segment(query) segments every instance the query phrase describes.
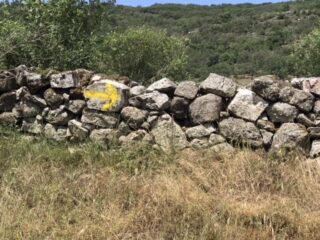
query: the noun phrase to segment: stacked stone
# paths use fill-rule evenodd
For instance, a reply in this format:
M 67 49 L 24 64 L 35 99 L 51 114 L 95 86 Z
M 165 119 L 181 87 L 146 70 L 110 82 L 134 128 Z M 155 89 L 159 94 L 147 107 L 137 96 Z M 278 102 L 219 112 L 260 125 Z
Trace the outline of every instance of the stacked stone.
M 255 79 L 249 88 L 239 88 L 232 79 L 211 73 L 203 82 L 183 81 L 178 84 L 165 77 L 147 87 L 125 80 L 125 84 L 83 69 L 58 73 L 38 74 L 23 66 L 19 66 L 14 71 L 0 71 L 0 124 L 14 126 L 29 134 L 42 135 L 57 141 L 71 141 L 80 142 L 89 139 L 96 142 L 103 143 L 114 140 L 123 145 L 131 145 L 136 142 L 144 142 L 168 150 L 173 148 L 182 149 L 187 147 L 198 148 L 208 148 L 218 151 L 232 151 L 234 146 L 247 146 L 252 148 L 302 150 L 314 157 L 320 155 L 320 78 L 294 78 L 290 84 L 283 87 L 271 76 L 263 76 Z

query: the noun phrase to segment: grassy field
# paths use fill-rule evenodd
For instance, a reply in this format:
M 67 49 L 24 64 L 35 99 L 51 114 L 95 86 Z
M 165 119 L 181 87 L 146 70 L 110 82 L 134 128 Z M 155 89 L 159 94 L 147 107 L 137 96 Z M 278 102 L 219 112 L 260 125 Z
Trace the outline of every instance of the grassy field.
M 170 155 L 138 145 L 132 149 L 122 150 L 114 146 L 98 146 L 88 143 L 81 145 L 63 145 L 39 139 L 35 141 L 9 130 L 1 130 L 0 145 L 0 239 L 144 239 L 302 239 L 320 239 L 320 164 L 304 158 L 297 154 L 291 154 L 283 158 L 268 157 L 263 154 L 246 150 L 239 150 L 231 155 L 215 154 L 209 151 L 198 152 L 187 150 Z

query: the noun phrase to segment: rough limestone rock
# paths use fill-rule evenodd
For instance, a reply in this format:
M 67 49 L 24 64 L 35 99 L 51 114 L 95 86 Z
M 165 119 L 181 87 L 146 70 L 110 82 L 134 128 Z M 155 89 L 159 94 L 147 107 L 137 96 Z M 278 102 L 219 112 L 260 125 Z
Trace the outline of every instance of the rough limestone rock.
M 308 129 L 309 135 L 311 139 L 320 139 L 320 127 L 309 127 Z
M 261 133 L 264 145 L 264 146 L 269 147 L 271 146 L 273 137 L 274 134 L 263 129 L 260 129 L 260 133 Z
M 40 74 L 34 73 L 27 73 L 25 77 L 26 77 L 26 82 L 27 86 L 31 93 L 36 93 L 50 86 L 50 81 L 48 78 L 44 77 Z
M 73 118 L 73 115 L 67 111 L 63 108 L 59 108 L 54 110 L 49 110 L 45 117 L 45 120 L 49 123 L 53 125 L 63 126 L 67 126 L 69 121 Z
M 263 129 L 270 132 L 275 132 L 275 126 L 273 122 L 267 120 L 259 119 L 256 123 L 257 127 L 261 129 Z
M 66 109 L 76 115 L 80 115 L 85 107 L 86 106 L 86 102 L 84 100 L 80 100 L 78 99 L 76 100 L 70 100 L 66 105 Z
M 175 148 L 178 149 L 182 149 L 188 146 L 188 143 L 185 134 L 181 128 L 169 115 L 165 114 L 157 119 L 157 121 L 155 125 L 151 131 L 151 134 L 154 138 L 156 144 L 157 144 L 165 151 L 171 150 Z
M 311 145 L 310 156 L 311 157 L 318 157 L 320 154 L 320 140 L 314 140 Z
M 44 130 L 44 127 L 42 123 L 42 120 L 38 118 L 39 114 L 37 117 L 37 118 L 24 119 L 22 122 L 21 129 L 21 131 L 33 134 L 38 135 L 42 134 Z
M 189 116 L 192 123 L 196 125 L 199 124 L 208 123 L 213 122 L 218 120 L 220 115 L 220 112 L 222 108 L 223 101 L 221 97 L 213 94 L 207 94 L 197 98 L 190 104 L 189 109 Z
M 134 129 L 138 129 L 147 118 L 148 117 L 148 113 L 147 111 L 136 108 L 134 107 L 128 106 L 124 108 L 123 108 L 121 112 L 121 117 L 130 127 Z
M 130 133 L 132 132 L 132 131 L 128 125 L 124 122 L 122 122 L 118 125 L 117 129 L 119 137 L 120 136 L 126 136 Z
M 174 93 L 175 96 L 180 97 L 187 99 L 192 100 L 195 98 L 196 98 L 198 91 L 198 87 L 196 83 L 192 81 L 184 81 L 179 83 Z
M 181 97 L 174 97 L 171 102 L 170 108 L 170 112 L 172 112 L 173 116 L 177 119 L 183 119 L 187 118 L 188 114 L 189 102 L 190 104 L 189 100 L 186 99 Z
M 209 141 L 207 140 L 209 139 L 193 139 L 190 143 L 190 147 L 196 149 L 204 149 L 209 147 L 210 145 Z
M 133 97 L 144 94 L 145 92 L 145 87 L 143 86 L 136 86 L 131 88 L 130 87 L 130 91 L 129 94 L 130 92 L 130 97 Z
M 164 78 L 151 84 L 146 90 L 146 92 L 150 92 L 157 91 L 171 95 L 173 94 L 176 88 L 176 84 L 174 82 L 167 78 Z
M 44 134 L 46 138 L 54 140 L 58 142 L 64 142 L 68 140 L 70 136 L 69 137 L 68 128 L 64 127 L 57 127 L 51 124 L 47 123 L 44 128 Z
M 51 88 L 48 88 L 44 93 L 44 98 L 47 104 L 48 105 L 52 108 L 54 109 L 59 107 L 59 106 L 63 104 L 64 100 L 63 96 L 62 95 L 57 93 L 56 91 Z
M 90 134 L 90 140 L 94 141 L 95 142 L 103 143 L 105 142 L 112 141 L 116 138 L 118 134 L 118 130 L 114 129 L 93 129 Z
M 153 91 L 155 92 L 147 93 L 138 96 L 135 98 L 138 102 L 137 106 L 138 105 L 141 108 L 150 110 L 161 111 L 166 110 L 170 107 L 170 103 L 168 95 L 161 93 L 157 91 Z
M 294 123 L 284 123 L 278 130 L 275 134 L 273 140 L 272 144 L 272 148 L 277 149 L 283 149 L 281 148 L 292 150 L 300 148 L 301 149 L 306 149 L 308 145 L 308 132 L 306 128 L 303 125 Z
M 189 140 L 194 139 L 199 139 L 204 138 L 209 136 L 213 133 L 217 131 L 213 126 L 209 126 L 199 125 L 187 129 L 185 133 L 186 133 L 186 135 Z
M 15 105 L 17 100 L 16 99 L 16 93 L 14 92 L 8 92 L 10 93 L 5 93 L 1 95 L 0 96 L 0 112 L 7 112 L 12 110 Z
M 74 119 L 68 122 L 68 128 L 71 134 L 72 135 L 71 140 L 76 141 L 83 141 L 89 136 L 89 132 L 88 129 L 84 128 L 81 122 L 78 121 Z
M 211 73 L 206 80 L 203 81 L 200 85 L 200 90 L 205 93 L 212 93 L 222 97 L 230 98 L 234 96 L 236 92 L 237 86 L 235 82 L 232 79 L 228 78 L 212 73 Z
M 297 116 L 298 112 L 297 108 L 289 104 L 281 102 L 278 102 L 271 105 L 271 106 L 267 108 L 267 114 L 271 121 L 275 123 L 280 123 L 293 122 L 294 120 Z
M 268 106 L 268 103 L 262 98 L 255 93 L 250 90 L 244 89 L 239 89 L 238 92 L 231 102 L 228 107 L 228 111 L 233 115 L 240 118 L 251 121 L 256 121 Z
M 210 135 L 209 140 L 210 145 L 214 145 L 213 146 L 218 144 L 226 142 L 226 139 L 222 136 L 218 134 L 213 133 L 213 134 Z
M 66 89 L 80 87 L 80 80 L 77 75 L 72 71 L 66 71 L 68 72 L 64 72 L 56 74 L 52 74 L 50 77 L 50 84 L 52 88 L 57 88 Z
M 305 78 L 302 83 L 302 89 L 307 92 L 309 92 L 317 96 L 320 96 L 320 78 L 316 78 L 315 77 L 311 78 Z
M 4 93 L 5 92 L 9 92 L 15 90 L 16 86 L 17 86 L 16 81 L 15 75 L 12 73 L 8 71 L 0 71 L 0 92 Z
M 101 81 L 96 81 L 89 85 L 84 91 L 84 95 L 87 100 L 87 106 L 89 109 L 93 109 L 101 111 L 105 111 L 118 112 L 124 107 L 128 105 L 129 93 L 129 88 L 125 85 L 121 83 L 111 80 L 99 80 Z
M 30 92 L 27 87 L 23 86 L 16 90 L 16 99 L 19 101 L 23 99 L 25 95 L 31 94 L 30 93 Z
M 272 76 L 266 75 L 268 76 L 262 76 L 254 79 L 253 83 L 252 84 L 251 89 L 260 96 L 267 100 L 273 101 L 274 102 L 278 100 L 279 99 L 280 91 L 279 84 L 274 81 Z
M 21 102 L 20 102 L 18 106 L 18 111 L 21 112 L 21 117 L 28 118 L 36 117 L 38 115 L 42 113 L 43 107 L 40 106 L 30 101 L 25 100 Z
M 235 148 L 231 145 L 229 143 L 223 142 L 225 143 L 220 143 L 211 147 L 210 146 L 210 151 L 215 153 L 222 154 L 233 154 L 235 152 Z
M 313 127 L 315 126 L 315 122 L 313 121 L 308 117 L 304 114 L 299 114 L 296 119 L 296 122 L 300 123 L 305 126 L 308 127 Z
M 104 112 L 93 110 L 86 108 L 83 111 L 82 117 L 81 118 L 81 122 L 88 124 L 89 124 L 102 128 L 116 128 L 117 125 L 119 121 L 119 115 L 115 113 L 109 112 Z
M 280 100 L 284 102 L 288 103 L 295 106 L 301 110 L 307 112 L 311 111 L 313 107 L 314 103 L 314 96 L 310 93 L 290 87 L 286 87 L 280 90 Z
M 151 136 L 144 130 L 138 130 L 133 132 L 132 132 L 126 136 L 122 136 L 119 138 L 119 142 L 124 146 L 130 147 L 134 144 L 139 143 L 145 143 L 150 144 L 153 140 Z
M 4 112 L 0 114 L 0 124 L 2 125 L 15 126 L 17 124 L 17 120 L 15 114 L 11 112 Z
M 295 88 L 302 89 L 303 87 L 303 83 L 305 79 L 308 79 L 306 78 L 293 78 L 291 81 L 291 85 Z
M 313 110 L 315 114 L 320 115 L 320 100 L 316 100 L 314 103 L 314 109 Z
M 263 140 L 259 130 L 252 122 L 247 122 L 242 119 L 232 118 L 233 117 L 226 119 L 222 120 L 219 124 L 219 128 L 220 132 L 224 137 L 233 142 L 237 144 L 239 143 L 253 147 L 262 147 L 263 145 Z

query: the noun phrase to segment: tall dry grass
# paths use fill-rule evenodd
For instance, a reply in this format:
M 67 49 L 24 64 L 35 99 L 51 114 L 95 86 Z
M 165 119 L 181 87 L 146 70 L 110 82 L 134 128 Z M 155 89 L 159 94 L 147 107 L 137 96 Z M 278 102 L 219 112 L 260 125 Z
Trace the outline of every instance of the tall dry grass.
M 320 239 L 320 164 L 315 161 L 310 161 L 297 154 L 290 154 L 281 159 L 247 150 L 240 150 L 231 155 L 213 153 L 209 151 L 196 151 L 188 150 L 170 155 L 140 146 L 131 149 L 121 150 L 115 146 L 103 147 L 88 143 L 80 146 L 57 144 L 43 140 L 33 142 L 11 131 L 2 130 L 0 144 L 0 239 L 144 239 L 271 239 L 299 239 L 316 240 Z

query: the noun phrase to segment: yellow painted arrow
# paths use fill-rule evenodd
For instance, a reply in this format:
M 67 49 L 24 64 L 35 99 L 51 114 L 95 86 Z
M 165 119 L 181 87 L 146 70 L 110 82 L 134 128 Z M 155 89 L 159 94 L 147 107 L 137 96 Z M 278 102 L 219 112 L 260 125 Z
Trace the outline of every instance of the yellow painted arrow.
M 101 110 L 103 111 L 107 111 L 109 110 L 117 104 L 120 98 L 117 90 L 112 84 L 108 83 L 105 84 L 104 92 L 95 91 L 91 90 L 84 90 L 84 94 L 85 98 L 92 100 L 94 100 L 105 101 L 106 103 L 102 106 Z

